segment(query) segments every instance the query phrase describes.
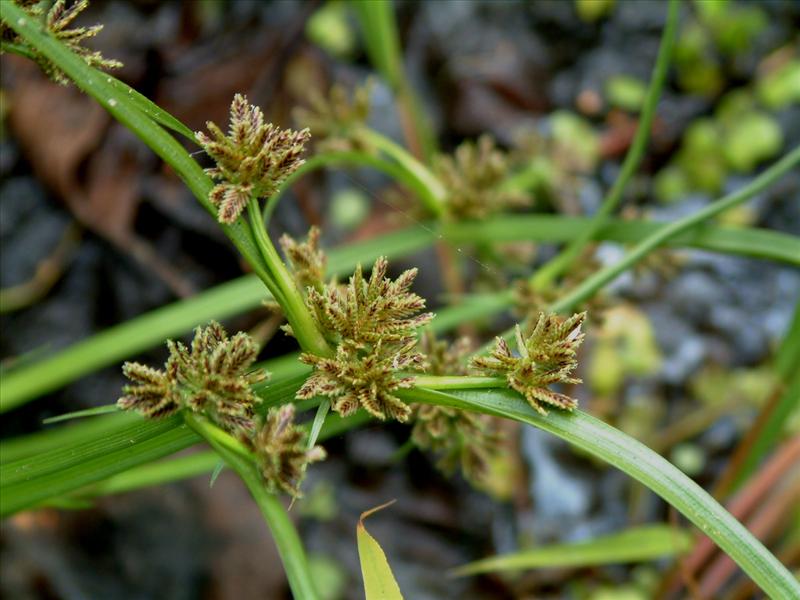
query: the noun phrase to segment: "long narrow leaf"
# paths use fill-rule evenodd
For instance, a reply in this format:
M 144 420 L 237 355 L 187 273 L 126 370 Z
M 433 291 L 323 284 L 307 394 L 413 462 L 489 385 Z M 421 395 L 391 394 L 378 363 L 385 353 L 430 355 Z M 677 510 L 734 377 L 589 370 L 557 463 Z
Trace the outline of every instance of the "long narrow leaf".
M 568 412 L 553 410 L 545 417 L 537 413 L 517 394 L 510 390 L 476 390 L 445 392 L 418 388 L 396 392 L 407 401 L 447 406 L 489 414 L 511 419 L 534 426 L 557 436 L 621 470 L 642 483 L 679 511 L 709 537 L 736 562 L 770 598 L 800 598 L 800 585 L 788 570 L 748 531 L 702 488 L 665 459 L 641 443 L 620 431 L 581 411 Z
M 546 545 L 515 553 L 490 557 L 461 566 L 451 571 L 453 576 L 461 576 L 549 567 L 585 567 L 614 564 L 643 562 L 659 558 L 680 554 L 691 548 L 692 538 L 689 532 L 665 525 L 659 524 L 628 529 L 621 532 L 580 542 Z

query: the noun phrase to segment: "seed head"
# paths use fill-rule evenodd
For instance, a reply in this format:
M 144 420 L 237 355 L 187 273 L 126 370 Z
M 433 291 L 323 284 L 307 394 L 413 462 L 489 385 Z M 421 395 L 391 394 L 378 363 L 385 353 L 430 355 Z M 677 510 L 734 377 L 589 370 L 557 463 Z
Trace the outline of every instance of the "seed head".
M 123 372 L 133 383 L 123 388 L 123 395 L 118 401 L 119 408 L 135 410 L 148 417 L 165 417 L 185 408 L 205 416 L 223 429 L 234 434 L 253 430 L 254 407 L 260 400 L 254 393 L 251 386 L 264 380 L 267 375 L 262 371 L 254 371 L 250 369 L 258 354 L 258 347 L 248 335 L 241 332 L 229 338 L 222 326 L 212 321 L 206 328 L 198 327 L 190 348 L 179 342 L 167 341 L 170 354 L 163 371 L 133 362 L 125 362 Z
M 496 147 L 491 137 L 484 135 L 479 138 L 477 142 L 464 142 L 455 151 L 452 156 L 444 155 L 437 158 L 434 164 L 435 172 L 447 190 L 447 209 L 451 216 L 457 219 L 483 219 L 492 214 L 513 208 L 526 207 L 531 204 L 531 198 L 521 193 L 501 190 L 500 185 L 506 178 L 509 171 L 509 162 L 505 154 Z
M 389 418 L 404 422 L 408 420 L 412 410 L 407 404 L 391 393 L 396 390 L 413 387 L 414 378 L 409 376 L 398 376 L 397 371 L 418 370 L 424 366 L 423 354 L 413 351 L 417 340 L 412 340 L 400 348 L 387 351 L 380 340 L 372 350 L 363 351 L 351 344 L 339 344 L 334 358 L 324 358 L 307 353 L 301 354 L 300 361 L 314 366 L 314 371 L 297 393 L 297 399 L 307 399 L 317 396 L 324 396 L 332 399 L 332 408 L 344 417 L 361 408 L 382 421 Z
M 67 7 L 66 0 L 56 0 L 48 12 L 44 20 L 44 27 L 48 33 L 65 45 L 91 67 L 107 69 L 118 68 L 122 66 L 122 62 L 104 58 L 100 52 L 91 50 L 81 45 L 83 41 L 96 35 L 103 29 L 103 25 L 96 25 L 88 27 L 68 28 L 75 19 L 89 4 L 89 0 L 79 0 Z M 62 85 L 70 84 L 70 78 L 60 69 L 48 59 L 38 52 L 36 48 L 29 46 L 6 25 L 1 25 L 0 30 L 0 36 L 3 40 L 25 45 L 33 56 L 34 60 L 48 77 L 53 81 Z M 39 18 L 43 12 L 36 1 L 26 0 L 14 0 L 22 8 L 33 18 Z
M 305 475 L 308 464 L 323 460 L 327 454 L 320 445 L 309 449 L 307 442 L 307 432 L 294 424 L 295 407 L 291 403 L 277 408 L 271 408 L 256 434 L 248 440 L 247 444 L 255 454 L 259 468 L 269 490 L 275 492 L 281 490 L 295 498 L 301 497 L 300 485 Z
M 546 388 L 553 383 L 578 383 L 582 381 L 570 375 L 577 365 L 576 353 L 585 336 L 580 330 L 587 313 L 583 312 L 564 320 L 553 314 L 540 313 L 534 329 L 527 338 L 523 337 L 520 327 L 516 327 L 516 339 L 519 356 L 515 356 L 506 342 L 501 338 L 497 338 L 496 347 L 488 357 L 477 357 L 472 360 L 472 367 L 485 374 L 492 376 L 505 376 L 511 388 L 523 395 L 532 407 L 542 414 L 547 415 L 542 403 L 570 410 L 577 406 L 577 400 Z
M 250 199 L 268 197 L 275 193 L 286 179 L 303 164 L 304 147 L 310 136 L 308 128 L 298 131 L 279 128 L 270 123 L 265 123 L 261 108 L 249 104 L 245 95 L 236 94 L 231 104 L 229 129 L 227 135 L 213 122 L 207 122 L 208 135 L 200 131 L 195 134 L 197 141 L 216 164 L 215 168 L 206 169 L 206 173 L 219 182 L 210 192 L 209 201 L 219 208 L 218 218 L 221 223 L 233 223 L 240 216 Z
M 294 110 L 293 115 L 296 122 L 301 126 L 309 128 L 317 141 L 316 146 L 319 151 L 365 151 L 370 153 L 374 150 L 359 134 L 359 128 L 366 123 L 370 110 L 370 98 L 372 87 L 372 81 L 368 79 L 366 84 L 356 87 L 351 95 L 341 84 L 333 84 L 327 98 L 314 89 L 309 95 L 309 108 L 299 107 Z
M 498 429 L 498 418 L 443 406 L 418 404 L 413 407 L 414 424 L 411 437 L 416 446 L 437 455 L 437 467 L 446 474 L 451 475 L 459 466 L 465 479 L 476 485 L 480 485 L 485 481 L 491 461 L 501 450 L 501 440 Z M 432 332 L 426 331 L 422 338 L 421 348 L 426 355 L 429 366 L 427 371 L 434 375 L 466 375 L 466 358 L 470 352 L 471 346 L 468 339 L 462 338 L 453 344 L 436 340 Z

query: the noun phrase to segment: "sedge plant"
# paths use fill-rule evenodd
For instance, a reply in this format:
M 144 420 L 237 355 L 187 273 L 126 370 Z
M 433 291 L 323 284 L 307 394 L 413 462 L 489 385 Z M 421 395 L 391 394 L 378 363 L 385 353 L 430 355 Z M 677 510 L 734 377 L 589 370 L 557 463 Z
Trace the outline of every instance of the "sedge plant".
M 94 417 L 64 430 L 56 429 L 3 443 L 0 512 L 5 516 L 42 505 L 67 506 L 72 502 L 207 472 L 221 459 L 243 479 L 276 541 L 292 592 L 296 598 L 318 598 L 301 540 L 287 514 L 282 496 L 301 497 L 304 473 L 325 458 L 324 439 L 370 420 L 408 422 L 414 444 L 434 454 L 444 472 L 458 470 L 479 485 L 502 440 L 497 424 L 504 418 L 544 430 L 624 471 L 663 498 L 716 543 L 772 598 L 800 598 L 800 586 L 788 570 L 711 496 L 665 459 L 620 431 L 580 410 L 573 394 L 587 316 L 583 305 L 608 283 L 664 244 L 686 244 L 724 252 L 759 255 L 798 264 L 798 241 L 772 232 L 749 231 L 743 236 L 705 225 L 710 218 L 748 199 L 800 164 L 800 149 L 794 149 L 743 188 L 682 219 L 668 224 L 638 223 L 632 228 L 610 218 L 643 154 L 660 91 L 665 80 L 678 12 L 678 0 L 670 0 L 668 21 L 636 138 L 618 179 L 596 217 L 587 219 L 510 216 L 507 211 L 528 205 L 524 192 L 502 188 L 513 167 L 488 138 L 464 145 L 451 157 L 437 157 L 429 168 L 401 146 L 363 124 L 364 94 L 349 98 L 339 90 L 300 116 L 310 129 L 285 129 L 267 122 L 262 110 L 240 93 L 232 99 L 227 130 L 209 121 L 206 131 L 194 133 L 162 109 L 100 69 L 117 65 L 79 45 L 98 29 L 64 32 L 85 1 L 68 6 L 60 0 L 43 16 L 35 3 L 20 1 L 3 4 L 3 50 L 32 58 L 57 83 L 71 82 L 92 97 L 174 169 L 251 266 L 254 275 L 126 324 L 37 364 L 24 366 L 4 377 L 1 410 L 8 410 L 79 376 L 196 326 L 191 345 L 168 341 L 169 357 L 164 367 L 128 362 L 122 368 L 129 381 L 114 406 L 80 414 Z M 488 244 L 516 234 L 522 239 L 569 241 L 564 252 L 525 280 L 533 301 L 520 324 L 479 351 L 468 341 L 449 343 L 434 336 L 467 321 L 509 309 L 519 296 L 513 289 L 467 297 L 433 315 L 412 287 L 418 271 L 414 267 L 392 278 L 389 259 L 435 243 L 477 238 L 476 217 Z M 277 247 L 265 227 L 283 191 L 296 179 L 318 168 L 352 164 L 376 168 L 395 180 L 416 198 L 427 226 L 391 238 L 325 253 L 316 228 L 303 241 L 284 236 Z M 254 306 L 266 297 L 285 315 L 285 333 L 296 339 L 301 353 L 257 364 L 258 345 L 244 333 L 229 334 L 216 320 Z M 576 283 L 565 276 L 594 239 L 620 239 L 635 244 L 618 263 L 598 270 Z M 200 147 L 215 164 L 203 170 L 174 134 Z M 207 452 L 155 463 L 201 441 L 211 448 Z M 317 410 L 310 427 L 295 422 L 299 411 Z M 307 146 L 315 131 L 326 143 L 310 156 Z M 395 63 L 385 58 L 383 69 L 391 73 Z M 126 332 L 145 330 L 129 341 Z M 405 91 L 400 74 L 393 84 Z

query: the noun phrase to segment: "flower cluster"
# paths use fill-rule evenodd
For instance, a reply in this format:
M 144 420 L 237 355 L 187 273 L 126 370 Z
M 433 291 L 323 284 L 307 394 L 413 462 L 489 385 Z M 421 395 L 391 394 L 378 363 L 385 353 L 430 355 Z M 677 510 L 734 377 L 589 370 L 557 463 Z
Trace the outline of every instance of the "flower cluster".
M 182 342 L 168 341 L 169 357 L 163 371 L 133 362 L 125 362 L 122 372 L 134 383 L 124 387 L 118 405 L 123 409 L 133 409 L 148 417 L 161 417 L 170 415 L 184 408 L 206 416 L 227 431 L 234 433 L 254 429 L 254 407 L 260 400 L 253 392 L 251 386 L 264 380 L 266 373 L 250 370 L 258 354 L 258 347 L 247 334 L 240 332 L 230 338 L 220 324 L 212 321 L 207 327 L 198 327 L 189 349 Z
M 415 350 L 418 328 L 429 322 L 433 315 L 429 313 L 418 314 L 425 306 L 424 299 L 409 291 L 417 272 L 415 268 L 404 272 L 394 281 L 386 277 L 388 262 L 382 257 L 376 261 L 369 279 L 365 278 L 360 264 L 347 285 L 328 284 L 320 291 L 309 287 L 306 303 L 324 336 L 337 347 L 335 357 L 329 358 L 303 353 L 300 360 L 314 367 L 314 371 L 298 393 L 297 398 L 310 398 L 317 395 L 333 398 L 332 407 L 342 415 L 350 414 L 360 407 L 379 419 L 393 418 L 402 421 L 407 421 L 412 410 L 392 392 L 412 386 L 413 378 L 398 376 L 397 371 L 424 369 L 424 356 Z
M 416 268 L 406 270 L 394 281 L 386 277 L 388 262 L 385 257 L 379 257 L 374 265 L 369 279 L 365 279 L 360 263 L 346 286 L 329 285 L 321 292 L 309 290 L 307 305 L 327 339 L 337 344 L 345 343 L 361 347 L 381 341 L 404 345 L 410 340 L 415 340 L 418 328 L 428 323 L 434 315 L 430 313 L 417 314 L 425 307 L 425 299 L 409 291 L 418 272 Z
M 496 147 L 491 137 L 484 135 L 479 138 L 477 142 L 464 142 L 457 148 L 452 156 L 440 156 L 434 163 L 435 172 L 447 190 L 447 208 L 451 216 L 457 219 L 483 219 L 494 213 L 513 208 L 530 206 L 531 200 L 526 194 L 502 189 L 501 184 L 506 178 L 509 170 L 509 165 L 506 155 Z
M 327 455 L 321 446 L 308 447 L 306 430 L 294 425 L 295 407 L 291 403 L 269 410 L 263 423 L 256 434 L 246 440 L 246 444 L 254 453 L 263 478 L 271 492 L 283 491 L 295 498 L 301 497 L 300 486 L 309 464 L 323 460 Z
M 327 263 L 327 257 L 319 246 L 321 231 L 315 226 L 309 230 L 307 241 L 298 242 L 285 233 L 280 239 L 280 244 L 287 258 L 297 283 L 301 289 L 312 288 L 320 292 L 323 288 L 323 280 Z
M 349 344 L 343 344 L 337 347 L 336 355 L 332 358 L 325 358 L 306 353 L 301 354 L 300 361 L 314 366 L 314 371 L 297 393 L 298 400 L 321 396 L 332 398 L 332 408 L 343 416 L 351 415 L 360 407 L 381 420 L 389 418 L 404 422 L 409 419 L 411 408 L 392 392 L 413 386 L 414 378 L 410 376 L 396 376 L 398 371 L 423 368 L 424 356 L 414 350 L 416 339 L 398 348 L 393 345 L 387 350 L 380 340 L 372 347 L 363 350 Z
M 96 35 L 103 29 L 103 25 L 96 25 L 88 27 L 68 28 L 75 19 L 89 5 L 89 0 L 79 0 L 67 8 L 66 0 L 57 0 L 52 6 L 45 17 L 44 26 L 46 31 L 68 47 L 72 52 L 76 54 L 90 66 L 107 69 L 122 67 L 122 63 L 118 61 L 104 58 L 100 52 L 91 50 L 81 45 L 83 41 Z M 70 81 L 66 74 L 48 59 L 40 54 L 35 48 L 25 46 L 44 73 L 53 81 L 62 85 L 67 85 Z M 33 18 L 39 18 L 42 13 L 39 0 L 16 0 L 18 5 L 22 8 Z M 7 25 L 1 25 L 0 36 L 5 41 L 24 44 L 23 40 L 18 37 Z
M 168 341 L 170 355 L 163 371 L 133 362 L 124 363 L 123 372 L 133 382 L 123 388 L 123 396 L 117 401 L 121 409 L 135 410 L 149 418 L 166 417 L 184 409 L 203 416 L 238 439 L 253 453 L 268 487 L 276 491 L 280 489 L 295 497 L 299 496 L 299 486 L 308 463 L 323 459 L 325 454 L 321 447 L 307 448 L 305 431 L 293 425 L 294 407 L 290 405 L 270 409 L 262 421 L 256 416 L 255 407 L 261 401 L 251 387 L 266 379 L 266 372 L 251 369 L 259 348 L 248 335 L 241 332 L 230 338 L 220 324 L 212 322 L 206 327 L 197 329 L 190 348 L 179 342 Z
M 229 224 L 235 222 L 251 199 L 267 197 L 275 193 L 288 176 L 303 164 L 302 153 L 310 135 L 308 129 L 297 131 L 279 128 L 270 123 L 265 123 L 261 108 L 249 104 L 245 95 L 236 94 L 231 104 L 229 130 L 227 135 L 211 121 L 206 124 L 210 135 L 200 132 L 195 133 L 197 141 L 215 162 L 217 166 L 206 170 L 207 174 L 219 182 L 210 192 L 209 201 L 218 208 L 218 218 L 220 222 Z
M 314 89 L 309 95 L 309 108 L 299 107 L 293 111 L 294 120 L 301 126 L 310 129 L 315 139 L 318 151 L 348 151 L 357 150 L 371 152 L 372 148 L 358 133 L 360 127 L 366 123 L 370 109 L 371 82 L 369 79 L 364 85 L 356 87 L 351 96 L 341 84 L 333 84 L 327 98 Z
M 577 401 L 569 396 L 550 390 L 547 386 L 556 383 L 580 383 L 581 380 L 570 376 L 577 365 L 576 353 L 585 336 L 580 329 L 587 315 L 583 312 L 564 320 L 553 314 L 541 313 L 531 334 L 524 338 L 518 325 L 516 328 L 516 339 L 519 356 L 514 355 L 505 340 L 498 338 L 494 349 L 488 357 L 477 357 L 472 360 L 472 367 L 489 376 L 504 376 L 511 388 L 522 394 L 533 408 L 542 414 L 547 414 L 542 403 L 570 410 L 577 406 Z
M 501 449 L 501 441 L 497 427 L 497 418 L 449 407 L 419 404 L 413 408 L 414 424 L 412 431 L 412 441 L 420 448 L 438 455 L 437 468 L 450 475 L 458 466 L 468 481 L 478 485 L 484 482 L 493 459 Z M 462 338 L 452 344 L 436 340 L 429 330 L 422 338 L 421 347 L 429 362 L 428 372 L 434 375 L 466 375 L 466 358 L 472 348 L 468 339 Z

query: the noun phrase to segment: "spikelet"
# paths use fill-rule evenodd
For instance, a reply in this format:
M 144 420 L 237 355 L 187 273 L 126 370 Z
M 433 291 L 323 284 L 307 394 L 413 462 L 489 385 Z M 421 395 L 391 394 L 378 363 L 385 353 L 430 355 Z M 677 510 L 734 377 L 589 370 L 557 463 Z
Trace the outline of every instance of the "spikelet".
M 505 377 L 511 388 L 523 395 L 531 406 L 543 415 L 548 414 L 542 405 L 547 404 L 560 408 L 571 410 L 577 406 L 577 401 L 569 396 L 550 390 L 547 386 L 556 383 L 578 383 L 582 381 L 570 375 L 577 366 L 576 353 L 584 338 L 581 327 L 587 315 L 583 311 L 563 320 L 554 314 L 540 313 L 532 332 L 525 338 L 517 324 L 515 334 L 519 356 L 514 355 L 505 340 L 498 338 L 494 349 L 488 357 L 474 357 L 470 365 L 485 375 Z
M 310 134 L 308 129 L 297 131 L 279 128 L 270 123 L 265 123 L 261 108 L 249 104 L 245 95 L 236 94 L 231 104 L 229 128 L 227 135 L 213 122 L 206 123 L 209 134 L 201 132 L 195 134 L 197 141 L 217 165 L 205 172 L 219 183 L 209 193 L 209 201 L 218 208 L 218 220 L 222 223 L 230 224 L 236 221 L 243 211 L 250 199 L 268 197 L 275 193 L 286 179 L 304 163 L 302 155 Z
M 501 189 L 500 185 L 507 177 L 510 168 L 507 156 L 496 147 L 492 138 L 484 135 L 475 142 L 465 142 L 458 146 L 452 156 L 443 155 L 434 160 L 434 171 L 447 190 L 447 209 L 450 216 L 456 220 L 471 219 L 476 220 L 483 219 L 495 213 L 513 208 L 526 207 L 531 204 L 531 198 L 524 194 Z
M 122 67 L 122 62 L 104 58 L 100 52 L 91 50 L 81 45 L 84 40 L 94 37 L 103 29 L 103 25 L 96 25 L 88 27 L 68 28 L 83 10 L 87 8 L 90 0 L 79 0 L 68 6 L 66 0 L 57 0 L 46 14 L 44 21 L 44 29 L 90 66 L 95 68 L 110 69 Z M 70 78 L 53 63 L 34 48 L 30 46 L 4 23 L 0 28 L 0 36 L 3 40 L 24 45 L 42 71 L 53 81 L 62 85 L 70 84 Z M 39 2 L 28 0 L 14 0 L 32 18 L 39 19 L 43 10 L 38 6 Z
M 285 233 L 280 239 L 280 244 L 287 258 L 293 274 L 300 289 L 313 288 L 321 292 L 324 284 L 323 280 L 327 264 L 327 255 L 318 247 L 321 233 L 318 227 L 314 226 L 309 230 L 306 242 L 298 242 Z
M 387 342 L 405 343 L 411 339 L 416 339 L 417 330 L 429 322 L 434 316 L 430 313 L 419 313 L 425 306 L 425 300 L 409 290 L 417 274 L 417 268 L 406 270 L 395 281 L 386 277 L 388 263 L 385 257 L 380 257 L 374 264 L 370 278 L 365 279 L 360 263 L 346 286 L 329 285 L 321 292 L 310 289 L 306 303 L 326 337 L 335 343 L 347 342 L 360 346 L 382 341 L 385 349 Z
M 412 340 L 401 347 L 386 352 L 380 340 L 371 351 L 361 351 L 351 344 L 340 344 L 334 358 L 325 358 L 306 353 L 301 354 L 300 361 L 314 367 L 314 371 L 297 393 L 297 399 L 307 399 L 317 396 L 332 398 L 331 407 L 344 417 L 362 408 L 380 420 L 393 419 L 404 422 L 410 418 L 411 408 L 391 392 L 412 387 L 415 379 L 409 376 L 398 376 L 397 371 L 420 370 L 424 365 L 424 355 L 413 350 L 417 340 Z
M 256 434 L 246 441 L 246 445 L 254 452 L 259 469 L 269 491 L 274 492 L 283 491 L 295 498 L 301 497 L 300 486 L 305 474 L 308 464 L 323 460 L 326 456 L 324 449 L 318 445 L 308 449 L 307 432 L 294 424 L 295 407 L 291 403 L 277 408 L 271 408 Z
M 501 440 L 498 429 L 498 418 L 444 406 L 418 404 L 413 407 L 413 425 L 411 439 L 417 447 L 431 452 L 438 457 L 436 464 L 440 470 L 449 475 L 459 468 L 467 481 L 477 485 L 484 483 L 492 460 L 501 450 Z M 466 375 L 466 358 L 470 352 L 471 347 L 468 339 L 463 338 L 452 344 L 436 340 L 432 332 L 426 331 L 422 338 L 421 347 L 427 358 L 428 372 L 434 375 Z
M 125 362 L 122 372 L 133 382 L 125 387 L 117 405 L 123 409 L 137 411 L 145 416 L 154 418 L 167 416 L 185 408 L 205 416 L 226 431 L 237 434 L 254 429 L 254 407 L 260 400 L 253 392 L 251 386 L 264 380 L 267 376 L 264 372 L 252 371 L 251 367 L 258 354 L 258 346 L 247 334 L 240 332 L 229 338 L 223 327 L 213 321 L 206 327 L 197 327 L 190 349 L 180 342 L 168 341 L 169 357 L 163 371 L 133 362 Z

